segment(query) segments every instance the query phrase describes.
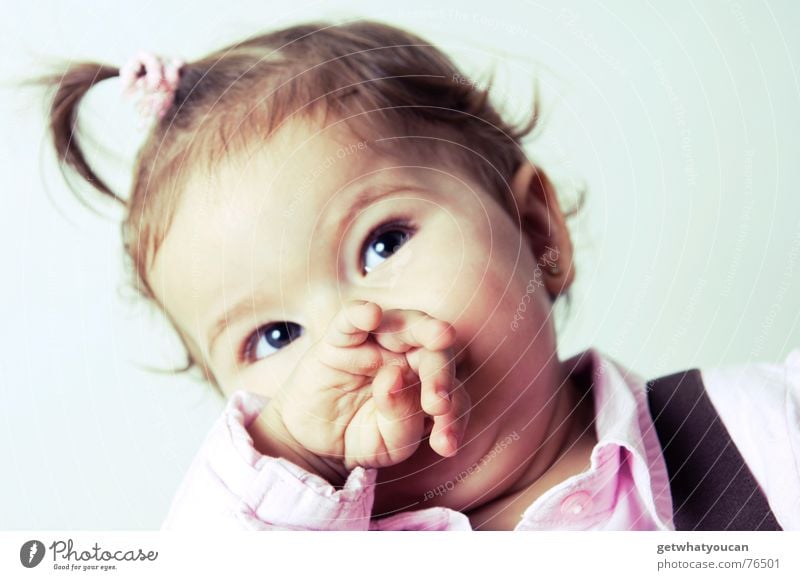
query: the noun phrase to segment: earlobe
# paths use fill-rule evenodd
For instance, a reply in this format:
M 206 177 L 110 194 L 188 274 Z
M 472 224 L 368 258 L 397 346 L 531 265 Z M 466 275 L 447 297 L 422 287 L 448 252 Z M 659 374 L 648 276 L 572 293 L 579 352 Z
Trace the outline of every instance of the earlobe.
M 554 188 L 546 174 L 526 159 L 511 178 L 510 186 L 516 206 L 515 215 L 518 211 L 521 227 L 539 267 L 545 275 L 544 279 L 550 295 L 554 298 L 568 289 L 574 281 L 573 250 L 570 234 Z

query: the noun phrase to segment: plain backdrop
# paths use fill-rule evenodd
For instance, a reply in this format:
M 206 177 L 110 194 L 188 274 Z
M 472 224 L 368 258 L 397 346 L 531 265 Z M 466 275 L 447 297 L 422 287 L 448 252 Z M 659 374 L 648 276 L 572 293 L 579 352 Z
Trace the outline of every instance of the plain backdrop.
M 558 320 L 562 357 L 594 345 L 647 379 L 686 368 L 781 360 L 800 343 L 800 84 L 798 77 L 800 10 L 793 0 L 674 2 L 592 1 L 394 2 L 224 1 L 42 1 L 6 3 L 0 27 L 3 83 L 41 71 L 46 57 L 100 61 L 119 66 L 139 48 L 192 59 L 243 36 L 306 19 L 371 17 L 407 27 L 438 44 L 478 77 L 491 66 L 498 68 L 498 102 L 523 114 L 539 79 L 545 122 L 527 150 L 555 179 L 568 203 L 575 188 L 585 186 L 587 199 L 580 218 L 573 220 L 578 272 L 571 312 Z M 181 360 L 173 334 L 153 310 L 127 292 L 116 210 L 110 208 L 99 218 L 75 202 L 62 181 L 45 141 L 44 106 L 34 93 L 7 88 L 0 90 L 1 155 L 0 254 L 2 273 L 0 288 L 0 529 L 157 529 L 183 473 L 224 402 L 196 380 L 148 372 L 146 366 L 166 367 Z M 111 182 L 125 190 L 132 158 L 141 140 L 132 103 L 121 98 L 116 78 L 93 89 L 80 114 L 108 156 L 97 159 Z

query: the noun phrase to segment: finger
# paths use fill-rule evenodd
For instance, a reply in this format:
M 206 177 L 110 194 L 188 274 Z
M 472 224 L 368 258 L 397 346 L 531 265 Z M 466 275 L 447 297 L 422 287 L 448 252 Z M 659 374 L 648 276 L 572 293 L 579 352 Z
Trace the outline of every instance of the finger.
M 324 341 L 330 345 L 338 347 L 349 347 L 362 344 L 373 330 L 380 324 L 382 316 L 381 308 L 375 303 L 364 301 L 351 301 L 344 305 L 331 322 L 326 333 Z
M 435 416 L 444 414 L 449 411 L 452 403 L 451 393 L 455 386 L 455 372 L 456 366 L 452 356 L 452 349 L 441 351 L 432 351 L 425 349 L 417 349 L 408 364 L 418 375 L 421 385 L 421 405 L 426 414 Z
M 416 414 L 421 414 L 418 393 L 418 384 L 405 382 L 400 367 L 388 366 L 380 369 L 373 380 L 373 395 L 378 412 L 386 421 L 401 421 Z
M 409 366 L 403 355 L 396 354 L 381 350 L 380 346 L 373 342 L 369 342 L 359 346 L 351 347 L 337 347 L 324 343 L 319 345 L 318 358 L 321 362 L 330 368 L 350 374 L 368 377 L 374 377 L 383 367 L 397 367 L 402 370 L 408 368 Z
M 471 407 L 471 400 L 463 385 L 457 381 L 457 386 L 453 392 L 451 409 L 446 414 L 433 417 L 433 426 L 429 439 L 429 444 L 434 451 L 443 456 L 450 457 L 456 454 L 463 442 L 468 424 Z
M 406 383 L 399 367 L 383 367 L 376 376 L 373 382 L 373 396 L 377 413 L 377 425 L 391 463 L 395 464 L 408 458 L 415 452 L 421 441 L 424 417 L 419 405 L 419 383 Z
M 452 346 L 455 340 L 455 330 L 449 323 L 432 317 L 424 312 L 415 310 L 396 310 L 384 311 L 380 324 L 373 332 L 377 342 L 383 347 L 394 352 L 402 353 L 416 347 L 423 347 L 432 350 L 438 350 Z

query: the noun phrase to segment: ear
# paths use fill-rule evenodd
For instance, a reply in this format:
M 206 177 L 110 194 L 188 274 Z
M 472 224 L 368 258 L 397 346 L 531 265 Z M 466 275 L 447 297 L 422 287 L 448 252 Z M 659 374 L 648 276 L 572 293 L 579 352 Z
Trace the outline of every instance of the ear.
M 574 281 L 573 248 L 565 218 L 558 201 L 555 189 L 543 171 L 525 159 L 512 178 L 510 185 L 519 214 L 522 230 L 528 241 L 533 254 L 542 273 L 542 278 L 549 293 L 554 299 L 569 288 Z

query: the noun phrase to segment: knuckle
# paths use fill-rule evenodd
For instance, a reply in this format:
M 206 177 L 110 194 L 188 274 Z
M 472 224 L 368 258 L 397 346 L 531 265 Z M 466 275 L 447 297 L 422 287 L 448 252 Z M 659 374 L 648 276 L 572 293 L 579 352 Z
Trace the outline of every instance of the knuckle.
M 452 381 L 450 375 L 439 373 L 434 380 L 434 386 L 437 391 L 444 391 L 450 394 L 450 398 L 452 399 Z

